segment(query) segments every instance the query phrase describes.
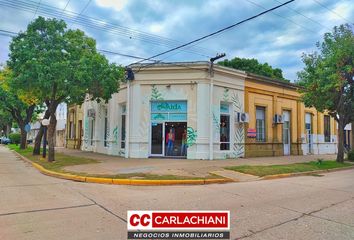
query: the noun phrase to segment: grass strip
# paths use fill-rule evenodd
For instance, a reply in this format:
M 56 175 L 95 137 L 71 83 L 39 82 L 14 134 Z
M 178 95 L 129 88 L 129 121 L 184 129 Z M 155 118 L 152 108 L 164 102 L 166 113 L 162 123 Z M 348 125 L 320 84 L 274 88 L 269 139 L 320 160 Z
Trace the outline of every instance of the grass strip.
M 122 179 L 130 179 L 153 180 L 189 180 L 212 179 L 217 179 L 224 178 L 219 176 L 211 174 L 204 178 L 202 177 L 176 176 L 178 175 L 163 175 L 144 173 L 115 174 L 90 174 L 82 172 L 75 172 L 64 170 L 65 167 L 69 166 L 78 165 L 99 163 L 100 161 L 94 159 L 71 156 L 60 153 L 55 153 L 55 162 L 49 162 L 41 158 L 41 156 L 35 155 L 37 156 L 32 155 L 33 147 L 29 146 L 25 149 L 20 149 L 18 145 L 13 144 L 9 144 L 8 148 L 15 151 L 30 160 L 40 165 L 46 169 L 49 170 L 62 173 L 69 173 L 75 175 L 83 176 L 88 177 L 109 178 Z
M 254 166 L 246 165 L 227 167 L 225 169 L 231 170 L 247 174 L 249 174 L 261 177 L 271 175 L 291 173 L 307 172 L 319 170 L 323 170 L 353 166 L 353 164 L 347 163 L 339 163 L 335 161 L 327 160 L 329 161 L 321 161 L 321 163 L 318 161 L 314 161 L 302 163 L 298 163 L 282 165 L 278 165 L 260 166 L 261 165 Z

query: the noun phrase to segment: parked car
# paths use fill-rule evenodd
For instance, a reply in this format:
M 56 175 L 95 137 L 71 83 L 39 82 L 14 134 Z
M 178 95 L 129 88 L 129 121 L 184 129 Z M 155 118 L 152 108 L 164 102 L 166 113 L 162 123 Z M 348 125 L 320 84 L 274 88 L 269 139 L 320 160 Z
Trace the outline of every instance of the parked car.
M 4 136 L 0 138 L 0 142 L 1 144 L 5 144 L 6 145 L 11 143 L 11 140 L 8 138 Z

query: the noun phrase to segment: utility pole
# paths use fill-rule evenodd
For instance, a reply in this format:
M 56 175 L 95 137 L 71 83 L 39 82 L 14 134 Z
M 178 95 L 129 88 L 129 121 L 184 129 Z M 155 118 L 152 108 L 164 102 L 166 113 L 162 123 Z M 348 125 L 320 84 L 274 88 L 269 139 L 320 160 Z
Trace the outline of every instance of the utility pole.
M 215 61 L 226 56 L 226 54 L 224 53 L 220 54 L 218 54 L 214 57 L 210 58 L 210 64 L 209 73 L 210 77 L 213 77 L 214 75 L 213 68 L 214 64 L 214 60 Z
M 209 129 L 210 130 L 209 135 L 209 159 L 212 160 L 213 160 L 213 85 L 214 69 L 213 71 L 214 61 L 216 61 L 216 60 L 224 57 L 227 55 L 224 53 L 220 54 L 217 54 L 215 57 L 211 58 L 210 59 L 209 73 L 210 81 L 209 103 L 209 118 L 210 122 Z

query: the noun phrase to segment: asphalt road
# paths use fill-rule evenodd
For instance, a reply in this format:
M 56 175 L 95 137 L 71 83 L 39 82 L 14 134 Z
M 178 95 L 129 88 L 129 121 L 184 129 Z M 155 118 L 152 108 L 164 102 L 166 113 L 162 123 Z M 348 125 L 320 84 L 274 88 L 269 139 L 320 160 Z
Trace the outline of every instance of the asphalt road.
M 167 186 L 149 187 L 106 185 L 73 182 L 54 178 L 42 175 L 30 166 L 19 159 L 7 149 L 1 146 L 0 151 L 0 240 L 53 239 L 96 239 L 126 239 L 126 210 L 231 210 L 231 233 L 232 239 L 330 239 L 350 240 L 354 239 L 354 170 L 348 170 L 330 173 L 320 177 L 310 176 L 273 180 L 215 185 L 191 186 Z

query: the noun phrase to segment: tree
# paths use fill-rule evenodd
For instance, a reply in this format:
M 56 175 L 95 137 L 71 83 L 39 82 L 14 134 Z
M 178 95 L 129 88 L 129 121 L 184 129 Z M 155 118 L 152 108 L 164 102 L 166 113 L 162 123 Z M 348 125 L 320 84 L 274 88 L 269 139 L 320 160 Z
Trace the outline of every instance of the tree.
M 9 135 L 13 120 L 13 119 L 10 113 L 2 108 L 0 104 L 0 135 L 4 135 L 7 136 Z
M 255 59 L 251 59 L 241 58 L 236 57 L 234 58 L 228 61 L 228 59 L 218 62 L 219 65 L 245 71 L 256 74 L 276 79 L 288 81 L 284 78 L 282 74 L 282 70 L 278 68 L 274 68 L 267 63 L 262 64 L 262 63 L 257 62 L 259 61 Z
M 323 42 L 316 44 L 319 52 L 315 52 L 308 54 L 303 54 L 302 58 L 305 65 L 304 69 L 298 73 L 299 84 L 302 88 L 301 92 L 303 100 L 306 106 L 315 108 L 320 111 L 328 111 L 329 115 L 333 117 L 338 122 L 338 147 L 337 162 L 344 162 L 344 129 L 347 124 L 354 121 L 354 62 L 354 44 L 353 25 L 346 24 L 338 27 L 334 27 L 332 32 L 324 34 Z
M 91 95 L 91 100 L 101 100 L 108 101 L 113 93 L 118 91 L 120 81 L 124 75 L 124 69 L 114 64 L 110 64 L 106 58 L 97 52 L 95 40 L 87 36 L 81 30 L 67 30 L 65 21 L 54 19 L 47 19 L 39 17 L 29 24 L 26 31 L 15 36 L 10 44 L 10 51 L 8 64 L 13 70 L 17 87 L 22 90 L 33 93 L 42 102 L 46 103 L 50 114 L 50 123 L 48 127 L 48 142 L 49 146 L 48 161 L 54 161 L 54 140 L 56 124 L 56 118 L 55 114 L 57 107 L 61 102 L 65 102 L 69 104 L 82 104 L 87 94 Z
M 11 70 L 6 66 L 4 69 L 0 71 L 0 107 L 1 111 L 7 111 L 17 123 L 21 131 L 21 139 L 20 148 L 25 150 L 27 139 L 27 133 L 25 129 L 26 124 L 30 123 L 34 114 L 36 105 L 36 99 L 30 94 L 27 95 L 13 86 L 13 74 Z

